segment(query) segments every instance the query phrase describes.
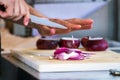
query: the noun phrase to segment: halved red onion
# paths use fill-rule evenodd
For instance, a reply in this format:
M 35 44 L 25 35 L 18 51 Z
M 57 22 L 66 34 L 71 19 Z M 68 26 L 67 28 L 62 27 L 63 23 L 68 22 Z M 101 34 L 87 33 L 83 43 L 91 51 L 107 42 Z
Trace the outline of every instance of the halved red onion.
M 56 50 L 54 53 L 54 57 L 55 59 L 64 60 L 83 60 L 86 56 L 87 53 L 83 53 L 82 51 L 77 49 L 73 49 L 62 47 L 57 49 Z
M 80 44 L 80 39 L 76 38 L 71 37 L 73 38 L 67 37 L 62 37 L 59 42 L 59 47 L 74 48 L 78 48 Z
M 48 49 L 48 50 L 52 49 L 56 49 L 58 46 L 58 40 L 57 39 L 45 38 L 40 38 L 36 41 L 36 45 L 37 49 L 44 49 L 44 50 Z
M 89 51 L 103 51 L 107 49 L 108 47 L 108 43 L 104 38 L 100 37 L 90 38 L 92 37 L 85 37 L 81 40 L 84 40 L 82 42 L 84 43 L 82 43 L 84 48 Z

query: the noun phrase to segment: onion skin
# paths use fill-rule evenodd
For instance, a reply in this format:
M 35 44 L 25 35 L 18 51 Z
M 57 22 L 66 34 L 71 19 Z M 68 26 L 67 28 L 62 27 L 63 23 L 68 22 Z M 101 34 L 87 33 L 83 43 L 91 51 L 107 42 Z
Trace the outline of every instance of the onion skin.
M 49 40 L 43 39 L 39 39 L 36 41 L 36 45 L 37 49 L 47 49 L 51 50 L 52 49 L 56 49 L 58 46 L 58 41 L 56 40 Z
M 95 39 L 94 37 L 94 40 L 88 39 L 86 43 L 83 44 L 85 44 L 84 47 L 87 51 L 105 51 L 108 47 L 108 43 L 105 39 L 101 38 L 103 39 Z
M 89 40 L 89 36 L 85 36 L 87 37 L 83 37 L 81 40 L 81 45 L 84 47 L 86 47 L 87 41 Z

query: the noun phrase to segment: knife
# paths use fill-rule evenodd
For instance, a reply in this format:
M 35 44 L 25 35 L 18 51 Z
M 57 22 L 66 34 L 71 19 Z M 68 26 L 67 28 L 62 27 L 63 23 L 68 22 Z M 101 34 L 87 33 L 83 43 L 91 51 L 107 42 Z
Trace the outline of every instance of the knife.
M 42 18 L 32 15 L 30 15 L 30 21 L 28 25 L 29 27 L 40 26 L 38 24 L 49 26 L 55 28 L 67 29 L 68 28 L 60 24 L 53 22 L 46 18 Z M 12 22 L 22 25 L 23 25 L 23 18 L 17 21 L 13 21 Z M 3 5 L 0 5 L 0 10 L 4 12 L 5 12 L 5 9 Z M 0 17 L 1 18 L 7 20 L 12 21 L 11 20 L 8 19 L 4 18 Z
M 64 26 L 57 23 L 51 21 L 47 18 L 42 18 L 32 15 L 30 15 L 31 21 L 33 23 L 44 25 L 49 26 L 55 28 L 67 29 L 68 28 Z

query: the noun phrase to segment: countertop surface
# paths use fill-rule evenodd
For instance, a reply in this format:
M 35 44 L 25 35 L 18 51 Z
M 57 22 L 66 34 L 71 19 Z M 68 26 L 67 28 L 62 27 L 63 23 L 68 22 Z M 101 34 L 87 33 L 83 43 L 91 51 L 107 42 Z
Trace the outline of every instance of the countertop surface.
M 35 37 L 23 38 L 16 36 L 14 36 L 5 31 L 3 32 L 1 32 L 1 38 L 2 36 L 1 40 L 2 48 L 4 48 L 5 49 L 5 52 L 3 52 L 8 54 L 2 54 L 2 56 L 3 58 L 11 63 L 16 66 L 22 69 L 28 73 L 33 76 L 37 79 L 44 80 L 59 80 L 57 79 L 62 80 L 120 80 L 120 76 L 115 76 L 117 77 L 110 75 L 110 74 L 108 70 L 106 71 L 99 70 L 97 71 L 82 71 L 78 72 L 80 71 L 70 72 L 57 72 L 51 73 L 53 72 L 46 73 L 42 72 L 44 73 L 41 73 L 37 71 L 31 67 L 27 65 L 24 63 L 23 63 L 14 57 L 8 52 L 6 52 L 7 50 L 9 51 L 10 49 L 19 48 L 25 48 L 32 47 L 34 46 L 35 48 L 35 44 L 36 40 L 40 37 L 39 36 Z M 114 48 L 116 51 L 116 49 L 119 50 L 120 48 Z M 87 74 L 87 78 L 86 76 Z

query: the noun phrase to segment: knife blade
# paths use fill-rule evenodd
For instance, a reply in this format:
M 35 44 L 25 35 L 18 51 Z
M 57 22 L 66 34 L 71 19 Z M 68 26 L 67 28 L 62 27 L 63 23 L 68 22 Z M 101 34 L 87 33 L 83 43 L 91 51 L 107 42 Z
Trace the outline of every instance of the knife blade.
M 49 26 L 55 28 L 67 29 L 68 28 L 60 24 L 53 22 L 46 18 L 42 18 L 32 15 L 30 15 L 31 21 L 33 23 L 44 25 Z

